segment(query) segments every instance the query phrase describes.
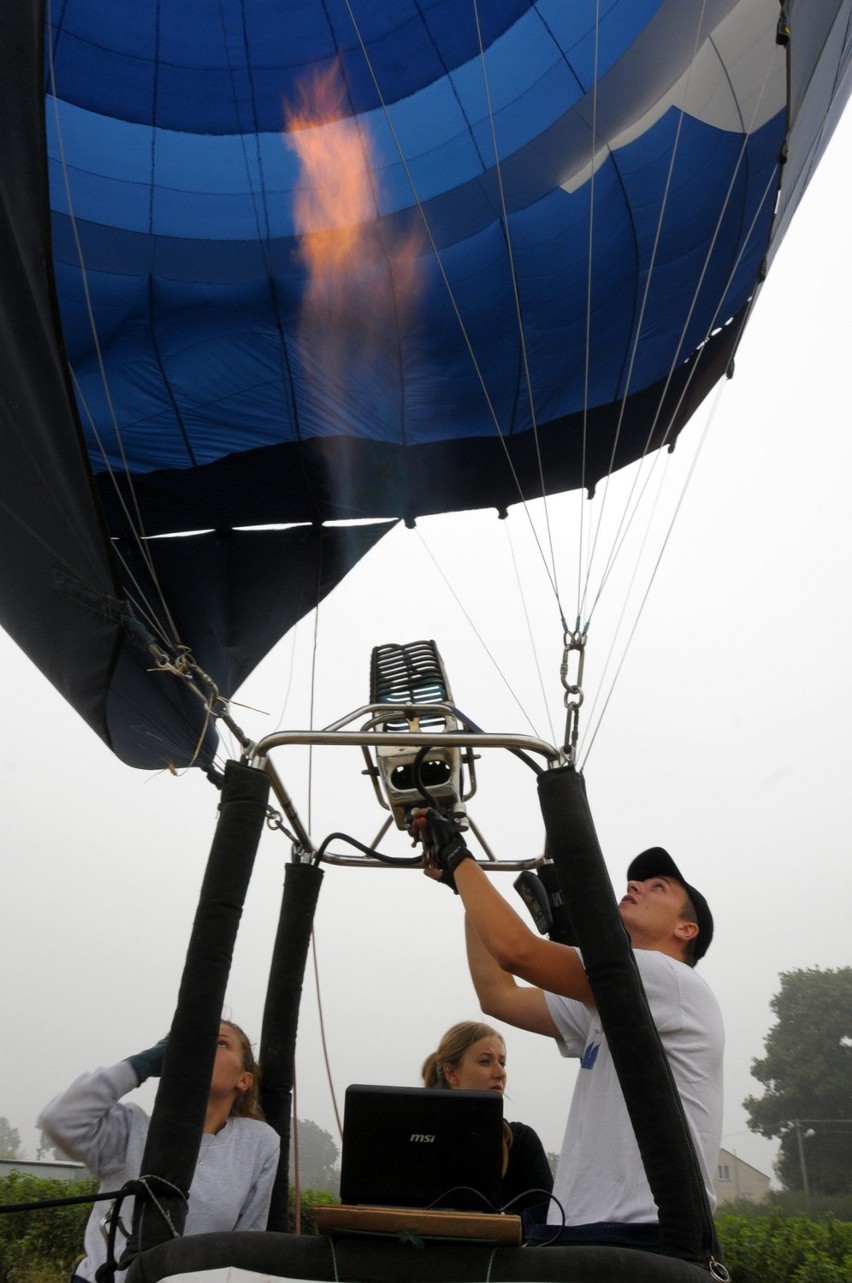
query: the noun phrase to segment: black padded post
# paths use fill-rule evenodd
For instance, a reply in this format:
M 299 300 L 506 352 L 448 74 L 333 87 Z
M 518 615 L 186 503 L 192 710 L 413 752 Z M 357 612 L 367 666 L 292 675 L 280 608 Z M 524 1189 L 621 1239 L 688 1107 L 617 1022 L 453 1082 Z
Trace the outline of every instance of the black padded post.
M 658 1212 L 663 1252 L 673 1257 L 706 1263 L 711 1255 L 720 1257 L 704 1184 L 676 1084 L 652 1017 L 630 943 L 605 866 L 587 801 L 584 780 L 573 767 L 563 767 L 539 775 L 539 795 L 547 834 L 563 897 L 571 906 L 571 918 Z
M 263 1019 L 260 1057 L 262 1067 L 261 1096 L 265 1117 L 281 1136 L 281 1152 L 268 1220 L 268 1230 L 287 1232 L 288 1227 L 289 1159 L 295 1052 L 302 985 L 316 906 L 323 875 L 322 870 L 315 864 L 298 863 L 286 866 L 282 902 L 271 966 Z
M 205 872 L 164 1061 L 163 1074 L 152 1114 L 141 1170 L 143 1176 L 154 1174 L 186 1193 L 190 1188 L 200 1147 L 216 1048 L 216 1042 L 237 931 L 265 816 L 269 782 L 264 773 L 232 761 L 226 765 L 220 805 L 220 814 Z M 162 1213 L 146 1200 L 137 1197 L 131 1234 L 125 1260 L 174 1236 Z M 158 1180 L 151 1186 L 178 1234 L 182 1233 L 186 1217 L 186 1202 Z

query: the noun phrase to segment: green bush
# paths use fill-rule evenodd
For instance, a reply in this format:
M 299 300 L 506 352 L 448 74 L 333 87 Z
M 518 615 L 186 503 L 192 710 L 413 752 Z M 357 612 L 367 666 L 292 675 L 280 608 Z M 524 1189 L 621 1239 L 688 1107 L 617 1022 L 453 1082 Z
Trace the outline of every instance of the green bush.
M 84 1230 L 92 1204 L 86 1203 L 37 1211 L 0 1214 L 0 1283 L 57 1283 L 69 1277 L 73 1266 L 81 1258 Z M 51 1180 L 14 1172 L 0 1179 L 0 1204 L 25 1203 L 72 1197 L 97 1192 L 97 1181 L 73 1182 L 55 1179 Z M 339 1202 L 335 1196 L 325 1191 L 303 1190 L 301 1194 L 301 1234 L 317 1234 L 312 1208 L 315 1204 Z M 295 1225 L 294 1192 L 290 1189 L 290 1229 Z
M 836 1195 L 811 1194 L 808 1199 L 802 1190 L 770 1190 L 765 1199 L 759 1202 L 743 1199 L 728 1203 L 718 1209 L 719 1213 L 732 1214 L 749 1217 L 779 1215 L 786 1217 L 803 1217 L 809 1220 L 821 1221 L 830 1216 L 839 1221 L 852 1222 L 852 1193 Z
M 783 1216 L 803 1216 L 817 1221 L 832 1216 L 840 1221 L 852 1222 L 852 1193 L 833 1195 L 812 1193 L 807 1200 L 802 1190 L 785 1190 L 781 1191 L 770 1191 L 766 1204 L 769 1209 L 776 1209 Z
M 727 1208 L 716 1217 L 726 1265 L 735 1283 L 849 1283 L 852 1278 L 852 1223 L 829 1215 L 816 1219 L 785 1213 L 784 1207 L 748 1204 Z M 0 1214 L 0 1283 L 62 1283 L 81 1254 L 84 1227 L 91 1207 L 89 1203 L 25 1213 Z M 72 1183 L 13 1173 L 0 1179 L 0 1204 L 30 1202 L 94 1193 L 95 1181 Z M 312 1208 L 315 1204 L 336 1203 L 338 1198 L 325 1191 L 303 1190 L 301 1194 L 301 1233 L 317 1233 Z M 292 1189 L 290 1226 L 294 1224 Z
M 300 1196 L 301 1216 L 300 1233 L 304 1235 L 314 1235 L 318 1233 L 312 1208 L 320 1203 L 326 1205 L 339 1203 L 339 1198 L 327 1191 L 319 1190 L 303 1189 Z M 295 1210 L 294 1191 L 291 1186 L 290 1191 L 289 1226 L 290 1232 L 295 1232 Z
M 19 1212 L 0 1214 L 0 1283 L 52 1283 L 70 1275 L 72 1267 L 81 1256 L 84 1227 L 92 1206 L 87 1203 L 23 1213 Z M 60 1179 L 47 1179 L 14 1172 L 0 1179 L 0 1204 L 24 1203 L 77 1196 L 96 1192 L 97 1181 L 68 1182 Z
M 818 1221 L 801 1216 L 784 1216 L 776 1208 L 767 1214 L 756 1214 L 750 1209 L 748 1214 L 726 1211 L 717 1215 L 716 1222 L 726 1267 L 736 1283 L 849 1283 L 852 1278 L 852 1223 L 839 1221 L 830 1216 Z

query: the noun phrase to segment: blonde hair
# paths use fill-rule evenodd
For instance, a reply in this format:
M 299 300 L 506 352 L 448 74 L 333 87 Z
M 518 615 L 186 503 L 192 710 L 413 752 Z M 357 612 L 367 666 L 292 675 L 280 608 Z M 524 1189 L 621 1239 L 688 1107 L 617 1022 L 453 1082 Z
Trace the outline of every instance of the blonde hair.
M 220 1023 L 226 1026 L 236 1034 L 240 1044 L 242 1069 L 252 1074 L 252 1083 L 234 1100 L 228 1116 L 263 1120 L 264 1116 L 260 1103 L 260 1087 L 261 1071 L 260 1066 L 255 1059 L 251 1043 L 243 1029 L 231 1020 L 222 1019 Z
M 426 1058 L 421 1071 L 425 1088 L 451 1088 L 444 1074 L 444 1065 L 456 1068 L 470 1047 L 484 1038 L 493 1036 L 498 1038 L 505 1048 L 505 1042 L 502 1036 L 492 1027 L 482 1022 L 464 1021 L 453 1025 L 444 1035 L 436 1051 Z
M 424 1086 L 428 1088 L 453 1089 L 444 1072 L 444 1066 L 457 1067 L 470 1047 L 484 1038 L 495 1036 L 502 1043 L 505 1051 L 505 1041 L 502 1035 L 492 1027 L 482 1022 L 464 1021 L 453 1025 L 444 1035 L 436 1051 L 426 1058 L 421 1069 Z M 509 1151 L 514 1137 L 508 1124 L 504 1119 L 503 1126 L 504 1135 L 502 1171 L 505 1176 L 509 1158 Z

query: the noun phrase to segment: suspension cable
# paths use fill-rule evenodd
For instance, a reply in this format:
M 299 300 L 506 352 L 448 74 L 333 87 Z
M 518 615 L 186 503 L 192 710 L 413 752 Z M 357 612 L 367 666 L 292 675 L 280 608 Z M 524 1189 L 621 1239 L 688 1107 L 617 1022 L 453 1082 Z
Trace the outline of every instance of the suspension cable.
M 610 454 L 610 462 L 606 476 L 601 504 L 597 513 L 585 579 L 581 590 L 577 613 L 581 615 L 586 611 L 585 604 L 599 535 L 602 525 L 609 490 L 608 481 L 613 469 L 627 405 L 632 374 L 639 347 L 644 317 L 655 269 L 665 213 L 667 208 L 674 168 L 679 146 L 684 116 L 684 108 L 682 104 L 678 113 L 676 131 L 655 229 L 654 240 L 639 312 L 634 329 L 623 393 Z M 691 57 L 683 94 L 683 103 L 687 100 L 693 64 L 698 46 L 705 10 L 706 0 L 702 0 L 702 5 L 696 25 Z M 592 247 L 590 242 L 589 257 L 589 279 L 592 271 Z M 593 151 L 592 165 L 595 170 L 595 155 Z M 648 447 L 646 442 L 643 458 Z
M 580 769 L 584 769 L 622 669 L 626 660 L 628 650 L 635 634 L 665 552 L 688 487 L 694 473 L 697 463 L 723 392 L 724 384 L 720 382 L 717 387 L 709 417 L 701 436 L 696 454 L 692 461 L 674 512 L 635 617 L 617 668 L 604 701 L 599 718 L 589 739 L 587 747 L 584 743 L 584 753 Z
M 425 539 L 418 524 L 416 531 L 422 546 L 429 557 L 469 626 L 491 662 L 496 672 L 514 700 L 522 716 L 534 734 L 538 732 L 518 697 L 512 685 L 497 659 L 474 622 L 472 617 L 459 596 L 445 571 Z
M 469 335 L 432 229 L 382 91 L 371 59 L 349 0 L 344 1 L 384 115 L 432 251 L 437 266 L 484 399 L 487 410 L 503 450 L 505 460 L 522 506 L 554 595 L 558 598 L 557 587 L 547 562 L 530 509 L 508 449 L 508 445 Z
M 623 542 L 620 536 L 630 504 L 639 481 L 639 474 L 650 449 L 673 376 L 680 362 L 680 353 L 722 226 L 740 169 L 744 162 L 750 131 L 744 131 L 743 138 L 716 221 L 687 315 L 682 325 L 679 343 L 670 365 L 645 442 L 638 469 L 633 481 L 594 602 L 586 617 L 591 617 L 612 566 L 615 548 Z M 677 131 L 655 235 L 654 245 L 638 323 L 635 333 L 627 380 L 619 414 L 616 436 L 620 433 L 628 395 L 629 381 L 638 348 L 642 322 L 658 251 L 663 218 L 670 190 L 675 155 L 679 142 L 684 111 L 683 105 L 679 113 Z M 697 371 L 706 348 L 702 346 L 697 352 L 684 387 L 673 410 L 659 446 L 654 455 L 655 462 L 668 438 L 680 407 Z M 742 237 L 742 247 L 727 276 L 707 331 L 708 337 L 717 324 L 723 301 L 733 280 L 749 237 Z M 749 235 L 753 229 L 777 180 L 777 166 L 770 176 L 752 219 Z M 766 89 L 773 60 L 771 56 L 765 64 L 762 85 L 754 103 L 749 128 L 753 125 Z M 684 103 L 687 98 L 690 79 L 697 48 L 697 34 L 684 90 Z M 600 531 L 603 515 L 603 504 L 597 515 L 597 531 Z M 612 466 L 606 480 L 604 499 L 608 492 Z M 611 455 L 611 466 L 615 456 L 615 446 Z M 588 578 L 584 598 L 588 590 Z
M 542 498 L 544 518 L 550 559 L 550 569 L 555 597 L 561 613 L 557 568 L 541 452 L 532 380 L 529 365 L 526 337 L 512 243 L 512 238 L 491 96 L 477 0 L 472 0 L 478 43 L 485 98 L 493 149 L 503 229 L 507 252 L 508 261 L 524 376 Z

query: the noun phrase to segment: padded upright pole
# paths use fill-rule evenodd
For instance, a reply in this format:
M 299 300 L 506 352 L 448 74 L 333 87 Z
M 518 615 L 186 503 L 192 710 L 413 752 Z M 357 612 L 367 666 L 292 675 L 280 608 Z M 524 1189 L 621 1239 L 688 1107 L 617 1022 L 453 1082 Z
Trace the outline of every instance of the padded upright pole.
M 269 1230 L 288 1231 L 290 1125 L 292 1108 L 295 1053 L 301 994 L 308 949 L 323 872 L 316 864 L 299 863 L 286 866 L 282 901 L 263 1018 L 260 1058 L 262 1067 L 261 1096 L 265 1117 L 281 1136 L 281 1152 L 267 1225 Z
M 219 1028 L 237 930 L 265 818 L 269 784 L 266 774 L 233 761 L 226 765 L 218 820 L 199 899 L 164 1061 L 163 1074 L 152 1114 L 140 1175 L 154 1177 L 150 1184 L 163 1211 L 146 1199 L 137 1198 L 132 1231 L 125 1259 L 174 1237 L 165 1213 L 177 1234 L 182 1234 L 187 1210 L 184 1198 L 168 1186 L 188 1194 L 193 1177 L 204 1125 Z
M 584 780 L 573 767 L 563 767 L 542 774 L 538 779 L 541 809 L 563 897 L 571 907 L 571 919 L 652 1192 L 658 1208 L 662 1247 L 666 1255 L 706 1263 L 710 1257 L 720 1255 L 702 1176 L 676 1084 L 652 1017 L 632 949 L 603 859 L 587 801 Z

